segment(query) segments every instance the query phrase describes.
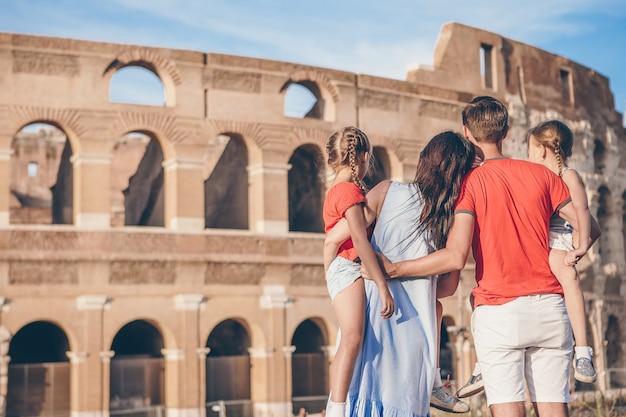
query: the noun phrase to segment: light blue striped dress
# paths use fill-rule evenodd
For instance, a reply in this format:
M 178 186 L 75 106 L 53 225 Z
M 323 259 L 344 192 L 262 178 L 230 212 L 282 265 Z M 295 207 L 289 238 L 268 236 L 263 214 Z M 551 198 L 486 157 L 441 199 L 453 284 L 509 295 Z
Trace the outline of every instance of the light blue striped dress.
M 390 319 L 383 319 L 380 315 L 381 306 L 377 288 L 372 280 L 365 280 L 367 302 L 366 323 L 362 350 L 357 360 L 348 396 L 348 412 L 350 417 L 422 417 L 430 415 L 430 399 L 436 365 L 437 343 L 435 303 L 436 291 L 436 280 L 432 277 L 389 279 L 388 284 L 395 301 L 396 311 Z M 418 236 L 413 232 L 422 208 L 421 196 L 414 185 L 392 182 L 386 196 L 374 230 L 372 241 L 373 247 L 384 254 L 393 262 L 425 256 L 434 250 L 422 236 Z

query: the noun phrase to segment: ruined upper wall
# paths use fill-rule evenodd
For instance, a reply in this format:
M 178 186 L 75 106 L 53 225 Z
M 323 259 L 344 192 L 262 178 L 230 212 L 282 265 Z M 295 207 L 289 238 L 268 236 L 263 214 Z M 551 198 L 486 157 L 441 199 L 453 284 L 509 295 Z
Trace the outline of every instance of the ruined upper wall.
M 504 100 L 510 97 L 518 97 L 525 107 L 541 112 L 552 111 L 569 120 L 595 120 L 594 124 L 600 136 L 606 126 L 620 132 L 622 117 L 614 108 L 614 98 L 609 86 L 609 80 L 592 69 L 565 58 L 532 46 L 503 37 L 497 34 L 456 23 L 448 23 L 442 27 L 434 54 L 434 64 L 432 68 L 418 66 L 407 73 L 407 81 L 419 84 L 440 86 L 466 92 L 473 96 L 492 95 Z M 486 85 L 486 73 L 491 75 L 491 86 Z M 489 50 L 485 61 L 485 50 Z M 483 64 L 481 69 L 481 54 Z

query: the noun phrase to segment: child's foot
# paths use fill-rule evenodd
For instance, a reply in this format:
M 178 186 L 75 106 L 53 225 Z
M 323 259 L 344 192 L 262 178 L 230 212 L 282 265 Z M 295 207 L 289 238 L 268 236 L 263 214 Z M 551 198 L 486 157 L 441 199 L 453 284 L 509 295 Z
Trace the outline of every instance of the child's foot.
M 457 398 L 464 398 L 472 396 L 481 392 L 484 390 L 484 384 L 482 379 L 482 375 L 481 373 L 477 375 L 472 374 L 466 384 L 460 388 L 457 392 Z
M 574 378 L 579 381 L 585 383 L 595 383 L 597 375 L 592 361 L 590 358 L 582 357 L 574 360 Z
M 465 413 L 470 411 L 469 405 L 461 401 L 453 395 L 446 389 L 445 385 L 441 385 L 441 386 L 433 388 L 430 401 L 431 406 L 440 410 L 452 413 Z

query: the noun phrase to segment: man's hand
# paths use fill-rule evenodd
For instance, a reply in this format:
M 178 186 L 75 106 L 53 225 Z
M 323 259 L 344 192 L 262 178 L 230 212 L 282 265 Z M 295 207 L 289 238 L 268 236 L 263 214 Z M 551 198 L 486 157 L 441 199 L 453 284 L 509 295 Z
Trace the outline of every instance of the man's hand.
M 394 264 L 389 261 L 382 253 L 376 252 L 379 264 L 381 267 L 382 271 L 385 275 L 387 279 L 394 277 L 395 269 Z M 371 278 L 366 267 L 362 263 L 361 268 L 361 274 L 364 279 L 371 279 Z

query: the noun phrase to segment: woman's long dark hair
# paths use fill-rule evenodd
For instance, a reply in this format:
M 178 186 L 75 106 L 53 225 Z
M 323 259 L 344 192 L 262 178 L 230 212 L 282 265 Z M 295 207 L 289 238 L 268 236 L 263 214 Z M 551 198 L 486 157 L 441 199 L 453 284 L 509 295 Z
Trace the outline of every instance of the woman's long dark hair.
M 458 133 L 451 131 L 445 131 L 433 137 L 421 152 L 414 182 L 423 196 L 424 206 L 417 227 L 417 233 L 427 233 L 436 249 L 445 247 L 448 234 L 453 220 L 454 208 L 461 191 L 463 180 L 471 169 L 475 156 L 475 150 L 474 145 Z

